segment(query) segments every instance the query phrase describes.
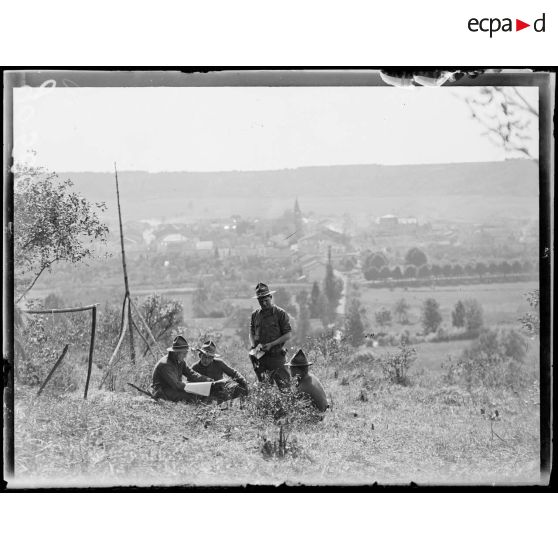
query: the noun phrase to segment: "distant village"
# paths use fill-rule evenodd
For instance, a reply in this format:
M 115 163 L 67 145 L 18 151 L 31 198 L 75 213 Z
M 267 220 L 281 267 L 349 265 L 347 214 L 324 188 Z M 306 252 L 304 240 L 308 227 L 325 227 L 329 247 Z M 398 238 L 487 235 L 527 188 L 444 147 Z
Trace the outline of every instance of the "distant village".
M 298 200 L 294 200 L 293 209 L 274 219 L 244 218 L 235 214 L 229 218 L 200 220 L 193 223 L 151 223 L 145 222 L 125 223 L 126 251 L 131 254 L 150 254 L 165 258 L 168 265 L 177 259 L 194 257 L 222 261 L 251 261 L 255 258 L 269 259 L 284 263 L 286 268 L 293 269 L 287 280 L 308 283 L 323 280 L 328 257 L 335 269 L 363 279 L 366 256 L 376 252 L 384 253 L 390 266 L 406 265 L 405 257 L 410 247 L 417 247 L 427 254 L 429 264 L 445 264 L 449 262 L 465 265 L 504 259 L 535 260 L 538 252 L 538 223 L 518 220 L 486 223 L 422 222 L 412 216 L 384 215 L 371 219 L 368 227 L 357 227 L 347 215 L 335 218 L 319 217 L 305 213 Z M 111 251 L 118 252 L 118 247 L 115 237 Z
M 291 208 L 275 218 L 245 217 L 233 214 L 228 218 L 201 218 L 192 222 L 128 221 L 124 223 L 125 247 L 130 280 L 135 295 L 144 296 L 156 291 L 188 300 L 195 291 L 205 290 L 210 298 L 224 298 L 234 305 L 243 305 L 249 301 L 254 283 L 263 280 L 287 289 L 294 295 L 302 290 L 310 291 L 315 283 L 322 286 L 329 261 L 335 275 L 345 285 L 339 311 L 342 315 L 348 286 L 365 286 L 371 288 L 419 286 L 423 285 L 534 280 L 538 272 L 538 222 L 516 219 L 477 223 L 419 219 L 415 216 L 389 214 L 369 217 L 368 223 L 356 223 L 350 215 L 324 216 L 304 207 L 294 198 Z M 101 301 L 118 297 L 122 288 L 121 251 L 117 227 L 112 226 L 108 244 L 99 246 L 98 258 L 78 267 L 62 263 L 53 274 L 45 274 L 35 290 L 37 296 L 51 292 L 63 293 L 67 299 L 77 301 L 83 298 L 84 286 L 90 295 Z M 411 250 L 418 253 L 418 260 L 410 259 Z M 229 312 L 223 308 L 215 313 Z

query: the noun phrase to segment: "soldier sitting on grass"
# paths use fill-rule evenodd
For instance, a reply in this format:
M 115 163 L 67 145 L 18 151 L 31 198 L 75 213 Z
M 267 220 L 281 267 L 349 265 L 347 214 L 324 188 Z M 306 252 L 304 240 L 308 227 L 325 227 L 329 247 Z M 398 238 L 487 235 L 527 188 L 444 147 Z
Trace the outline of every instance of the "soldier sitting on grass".
M 297 391 L 309 399 L 320 412 L 325 412 L 329 406 L 327 401 L 327 397 L 324 389 L 321 383 L 317 377 L 309 372 L 309 368 L 313 363 L 308 361 L 302 349 L 301 348 L 286 365 L 290 367 L 292 376 L 297 378 Z
M 212 341 L 207 341 L 198 349 L 199 357 L 199 361 L 192 366 L 193 371 L 215 383 L 211 386 L 211 392 L 209 400 L 221 402 L 247 395 L 248 391 L 247 383 L 244 377 L 238 372 L 225 363 L 216 352 L 216 344 Z
M 153 397 L 157 399 L 162 399 L 175 402 L 177 401 L 194 402 L 198 401 L 199 397 L 190 393 L 186 393 L 184 390 L 186 384 L 182 381 L 182 376 L 186 377 L 189 382 L 211 382 L 212 379 L 197 372 L 190 369 L 186 363 L 185 358 L 189 350 L 189 346 L 184 337 L 179 335 L 174 340 L 172 346 L 167 349 L 168 354 L 159 360 L 154 368 L 152 380 Z

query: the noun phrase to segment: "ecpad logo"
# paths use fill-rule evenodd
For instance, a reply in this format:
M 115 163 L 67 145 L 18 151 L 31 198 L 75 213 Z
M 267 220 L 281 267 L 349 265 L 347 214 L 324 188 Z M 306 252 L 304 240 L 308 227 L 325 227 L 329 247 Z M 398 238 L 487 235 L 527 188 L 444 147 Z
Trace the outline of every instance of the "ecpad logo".
M 472 32 L 488 32 L 491 39 L 493 34 L 500 31 L 505 32 L 510 32 L 514 31 L 511 18 L 480 18 L 482 19 L 472 18 L 468 20 L 468 30 Z M 541 17 L 535 20 L 533 24 L 533 28 L 535 32 L 545 32 L 545 13 L 543 13 Z M 516 18 L 515 21 L 515 31 L 520 31 L 532 25 Z

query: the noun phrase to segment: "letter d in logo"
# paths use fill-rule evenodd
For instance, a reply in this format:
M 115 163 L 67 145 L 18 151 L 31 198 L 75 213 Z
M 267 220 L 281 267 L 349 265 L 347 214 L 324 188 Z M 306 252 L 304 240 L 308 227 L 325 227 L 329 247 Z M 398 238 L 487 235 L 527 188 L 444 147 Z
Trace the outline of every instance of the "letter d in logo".
M 534 21 L 533 27 L 536 32 L 545 32 L 545 13 L 543 13 L 541 18 L 538 19 Z

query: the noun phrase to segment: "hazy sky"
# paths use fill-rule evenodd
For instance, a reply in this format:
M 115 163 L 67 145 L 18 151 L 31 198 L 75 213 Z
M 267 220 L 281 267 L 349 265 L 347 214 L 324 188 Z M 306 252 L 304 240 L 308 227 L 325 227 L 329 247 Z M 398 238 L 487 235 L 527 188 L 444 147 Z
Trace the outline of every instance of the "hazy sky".
M 37 89 L 21 88 L 14 90 L 14 141 L 16 158 L 35 149 L 35 162 L 55 171 L 111 171 L 115 160 L 120 170 L 174 171 L 251 170 L 290 168 L 314 165 L 350 164 L 400 164 L 502 160 L 505 152 L 482 135 L 483 128 L 471 119 L 468 108 L 461 98 L 465 88 L 322 87 L 108 88 L 67 88 Z M 522 88 L 523 94 L 536 106 L 537 88 Z

